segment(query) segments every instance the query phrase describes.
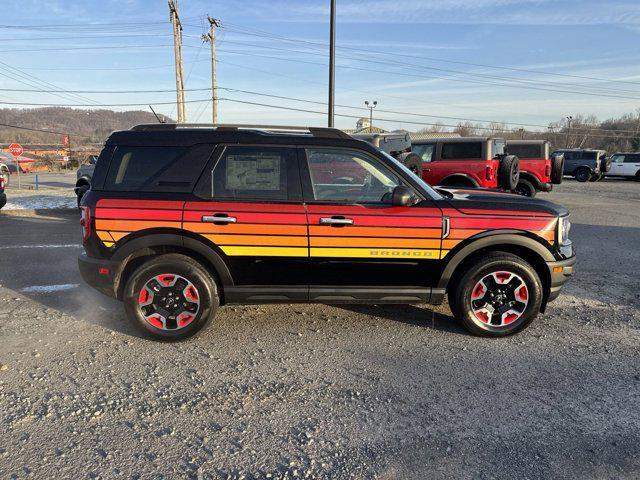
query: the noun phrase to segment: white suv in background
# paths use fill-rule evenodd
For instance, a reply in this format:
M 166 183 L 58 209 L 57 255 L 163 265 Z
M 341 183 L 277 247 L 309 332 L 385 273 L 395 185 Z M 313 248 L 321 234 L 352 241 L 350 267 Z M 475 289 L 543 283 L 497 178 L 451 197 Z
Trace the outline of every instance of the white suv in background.
M 607 176 L 626 177 L 635 177 L 635 181 L 640 181 L 640 153 L 614 153 L 611 158 L 611 168 Z

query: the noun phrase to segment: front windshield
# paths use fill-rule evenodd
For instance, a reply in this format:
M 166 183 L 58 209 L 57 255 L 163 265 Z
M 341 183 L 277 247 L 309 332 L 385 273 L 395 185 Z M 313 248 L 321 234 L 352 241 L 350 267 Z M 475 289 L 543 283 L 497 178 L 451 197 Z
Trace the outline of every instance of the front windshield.
M 444 198 L 440 194 L 413 172 L 403 164 L 399 161 L 390 155 L 383 151 L 381 152 L 384 156 L 394 162 L 402 171 L 408 175 L 426 191 L 432 199 L 440 199 Z

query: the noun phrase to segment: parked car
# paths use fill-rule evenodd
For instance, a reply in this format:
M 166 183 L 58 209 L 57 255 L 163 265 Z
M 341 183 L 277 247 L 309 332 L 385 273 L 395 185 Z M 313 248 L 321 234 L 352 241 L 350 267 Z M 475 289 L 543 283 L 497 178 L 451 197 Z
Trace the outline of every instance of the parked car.
M 553 152 L 553 155 L 559 154 L 563 154 L 565 159 L 564 168 L 564 175 L 573 176 L 578 182 L 597 181 L 603 178 L 609 171 L 611 167 L 611 161 L 608 159 L 604 150 L 584 149 L 560 149 Z
M 422 177 L 424 181 L 432 185 L 472 188 L 482 187 L 512 191 L 517 187 L 520 172 L 519 159 L 512 155 L 508 155 L 505 150 L 505 141 L 499 138 L 489 137 L 460 137 L 423 140 L 413 141 L 411 151 L 415 154 L 402 161 L 412 171 Z
M 611 158 L 611 168 L 608 174 L 609 176 L 633 178 L 637 181 L 640 181 L 640 152 L 620 152 L 612 155 Z
M 244 303 L 441 303 L 447 293 L 453 313 L 472 334 L 502 337 L 522 330 L 555 298 L 572 273 L 575 257 L 569 235 L 568 210 L 546 201 L 477 190 L 433 189 L 387 154 L 338 130 L 322 128 L 238 126 L 197 128 L 186 125 L 153 124 L 111 133 L 96 165 L 91 186 L 81 202 L 84 253 L 79 258 L 79 269 L 85 281 L 104 293 L 122 300 L 129 319 L 153 339 L 178 340 L 194 335 L 213 319 L 220 305 Z M 327 162 L 344 166 L 328 177 Z M 345 170 L 363 182 L 344 182 Z
M 396 158 L 405 153 L 411 152 L 411 141 L 409 133 L 360 133 L 351 135 L 355 138 L 366 141 L 383 151 Z
M 545 140 L 509 140 L 507 143 L 507 149 L 508 153 L 516 156 L 520 159 L 520 175 L 518 183 L 514 192 L 524 196 L 534 197 L 538 191 L 549 192 L 552 190 L 554 184 L 560 184 L 562 181 L 564 165 L 564 158 L 562 154 L 558 154 L 550 157 L 549 150 L 549 142 Z
M 10 179 L 10 172 L 9 167 L 5 164 L 0 162 L 0 176 L 4 181 L 4 187 L 8 186 Z
M 5 191 L 5 185 L 6 187 L 5 178 L 3 175 L 0 175 L 0 209 L 1 209 L 6 205 L 7 199 Z
M 80 207 L 81 201 L 85 193 L 90 189 L 92 176 L 98 159 L 96 155 L 91 155 L 87 164 L 81 164 L 76 173 L 77 175 L 77 180 L 74 189 L 77 199 L 78 208 Z

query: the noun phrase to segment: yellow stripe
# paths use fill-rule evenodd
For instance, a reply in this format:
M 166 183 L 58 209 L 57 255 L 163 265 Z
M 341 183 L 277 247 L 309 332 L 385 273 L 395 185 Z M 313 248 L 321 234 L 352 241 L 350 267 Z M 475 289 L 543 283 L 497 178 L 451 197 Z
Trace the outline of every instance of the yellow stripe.
M 111 242 L 105 241 L 103 242 L 106 247 L 109 248 L 114 245 L 114 242 Z
M 414 259 L 425 258 L 438 259 L 440 254 L 440 249 L 391 249 L 369 248 L 310 248 L 310 257 L 328 257 L 351 258 L 373 258 L 388 259 L 392 258 L 405 259 Z
M 227 255 L 232 256 L 271 256 L 294 257 L 308 257 L 308 249 L 305 247 L 271 247 L 249 246 L 221 246 L 222 251 Z
M 440 253 L 440 259 L 443 259 L 449 252 L 449 250 L 441 250 Z

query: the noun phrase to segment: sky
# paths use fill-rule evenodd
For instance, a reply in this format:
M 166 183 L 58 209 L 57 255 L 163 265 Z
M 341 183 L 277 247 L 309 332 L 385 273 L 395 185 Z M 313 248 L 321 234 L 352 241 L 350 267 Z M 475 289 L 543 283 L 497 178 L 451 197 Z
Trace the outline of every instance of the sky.
M 511 127 L 528 126 L 541 128 L 568 115 L 594 115 L 602 120 L 634 112 L 640 105 L 640 10 L 639 0 L 403 0 L 337 0 L 336 57 L 336 127 L 354 128 L 357 117 L 369 115 L 363 101 L 377 101 L 373 123 L 387 129 L 417 130 L 434 124 L 455 125 L 462 120 L 507 122 Z M 173 40 L 167 0 L 4 0 L 0 28 L 0 106 L 28 108 L 28 104 L 109 105 L 115 110 L 144 109 L 151 103 L 157 112 L 176 118 Z M 211 52 L 200 36 L 208 31 L 207 14 L 221 21 L 216 33 L 219 122 L 326 126 L 328 73 L 329 0 L 179 0 L 182 21 L 188 122 L 211 122 Z M 92 93 L 36 92 L 14 90 L 60 90 Z

